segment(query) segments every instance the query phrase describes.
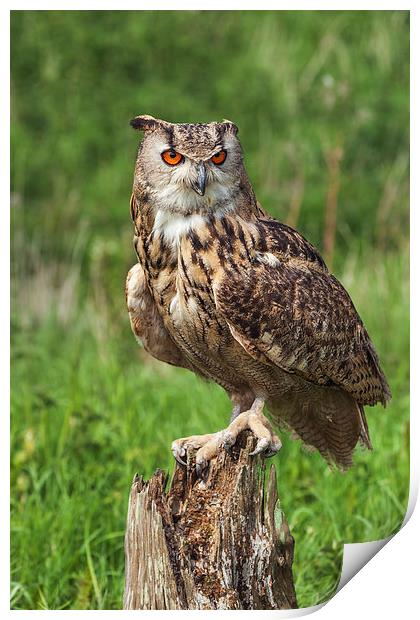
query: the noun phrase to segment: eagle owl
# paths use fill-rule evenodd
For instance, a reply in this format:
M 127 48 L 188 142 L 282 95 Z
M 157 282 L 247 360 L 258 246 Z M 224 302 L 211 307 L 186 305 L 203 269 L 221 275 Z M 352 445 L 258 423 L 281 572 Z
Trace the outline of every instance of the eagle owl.
M 134 244 L 138 261 L 127 275 L 126 296 L 132 331 L 148 352 L 157 359 L 189 370 L 222 386 L 228 394 L 233 406 L 230 424 L 221 432 L 178 439 L 171 444 L 175 458 L 182 463 L 189 447 L 197 450 L 196 465 L 200 475 L 220 449 L 231 447 L 242 430 L 250 429 L 258 439 L 254 452 L 270 456 L 280 449 L 281 443 L 272 426 L 286 428 L 307 445 L 317 449 L 326 460 L 344 469 L 351 465 L 353 451 L 358 442 L 371 448 L 364 406 L 390 400 L 390 391 L 371 340 L 347 292 L 329 271 L 317 250 L 294 229 L 273 219 L 257 202 L 245 169 L 237 127 L 229 121 L 200 124 L 174 124 L 142 114 L 131 121 L 132 127 L 145 133 L 136 160 L 131 205 L 135 233 Z M 271 423 L 263 413 L 265 404 L 270 414 Z

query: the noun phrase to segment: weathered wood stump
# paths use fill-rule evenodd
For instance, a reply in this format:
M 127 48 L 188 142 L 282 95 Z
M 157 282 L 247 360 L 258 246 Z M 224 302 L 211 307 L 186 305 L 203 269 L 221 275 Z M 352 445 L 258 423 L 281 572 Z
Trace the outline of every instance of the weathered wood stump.
M 177 609 L 288 609 L 297 607 L 292 571 L 294 542 L 278 500 L 275 468 L 271 464 L 267 484 L 265 480 L 265 465 L 261 458 L 248 456 L 255 446 L 255 438 L 248 432 L 244 432 L 230 454 L 222 453 L 211 464 L 206 480 L 197 479 L 193 454 L 188 454 L 187 467 L 176 465 L 169 492 L 165 492 L 168 476 L 159 469 L 148 482 L 136 475 L 131 488 L 125 542 L 126 563 L 124 609 L 164 610 Z

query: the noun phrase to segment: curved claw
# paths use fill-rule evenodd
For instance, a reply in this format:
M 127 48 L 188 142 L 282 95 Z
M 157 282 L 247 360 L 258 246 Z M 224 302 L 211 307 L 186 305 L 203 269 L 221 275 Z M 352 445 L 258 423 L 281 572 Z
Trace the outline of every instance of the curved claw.
M 263 455 L 264 458 L 270 458 L 276 455 L 278 451 L 277 449 L 269 449 L 271 450 L 266 450 Z
M 264 455 L 265 458 L 269 458 L 273 456 L 278 453 L 282 446 L 280 440 L 277 442 L 273 442 L 269 450 L 268 449 Z
M 182 466 L 186 467 L 187 465 L 186 461 L 179 457 L 174 453 L 173 452 L 174 457 L 177 462 L 178 463 Z
M 250 456 L 254 456 L 261 453 L 266 451 L 269 447 L 271 442 L 268 438 L 260 438 L 257 443 L 256 447 L 251 453 L 250 451 Z
M 228 442 L 223 442 L 222 445 L 224 449 L 229 455 L 229 456 L 233 456 L 232 444 L 226 443 Z
M 186 461 L 185 461 L 181 458 L 186 455 L 186 451 L 184 447 L 179 445 L 176 441 L 172 443 L 171 450 L 173 455 L 175 459 L 181 466 L 185 466 L 187 465 Z
M 230 452 L 232 447 L 235 443 L 236 441 L 236 437 L 227 429 L 225 429 L 222 433 L 221 441 L 224 448 L 227 452 Z
M 275 435 L 272 440 L 269 440 L 264 438 L 259 440 L 254 451 L 249 454 L 252 456 L 261 453 L 263 453 L 264 458 L 269 458 L 275 455 L 281 449 L 282 445 L 280 439 Z
M 207 472 L 208 467 L 208 463 L 205 459 L 201 459 L 196 461 L 196 470 L 197 478 L 202 479 L 203 479 L 206 472 Z

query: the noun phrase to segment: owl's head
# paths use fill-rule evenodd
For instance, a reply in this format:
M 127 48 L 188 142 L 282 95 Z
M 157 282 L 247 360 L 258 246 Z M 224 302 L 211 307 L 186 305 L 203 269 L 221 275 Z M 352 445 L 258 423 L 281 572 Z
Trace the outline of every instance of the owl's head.
M 237 135 L 238 129 L 232 122 L 227 121 L 204 124 L 174 124 L 145 115 L 134 117 L 131 123 L 132 127 L 144 132 L 144 137 L 140 145 L 136 164 L 135 181 L 146 193 L 157 208 L 180 213 L 187 213 L 211 210 L 232 204 L 246 175 L 243 164 L 242 151 Z

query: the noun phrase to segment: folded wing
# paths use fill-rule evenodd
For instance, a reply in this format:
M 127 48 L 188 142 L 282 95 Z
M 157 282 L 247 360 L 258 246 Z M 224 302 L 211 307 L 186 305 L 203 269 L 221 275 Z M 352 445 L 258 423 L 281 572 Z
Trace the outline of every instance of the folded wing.
M 338 386 L 347 392 L 361 405 L 385 404 L 390 397 L 390 391 L 371 340 L 346 290 L 328 270 L 315 248 L 298 233 L 286 225 L 267 219 L 261 219 L 254 224 L 256 244 L 252 253 L 232 272 L 227 271 L 226 276 L 218 285 L 215 294 L 218 309 L 228 323 L 233 335 L 250 354 L 268 364 L 272 364 L 290 373 L 296 373 L 308 381 L 323 386 Z

